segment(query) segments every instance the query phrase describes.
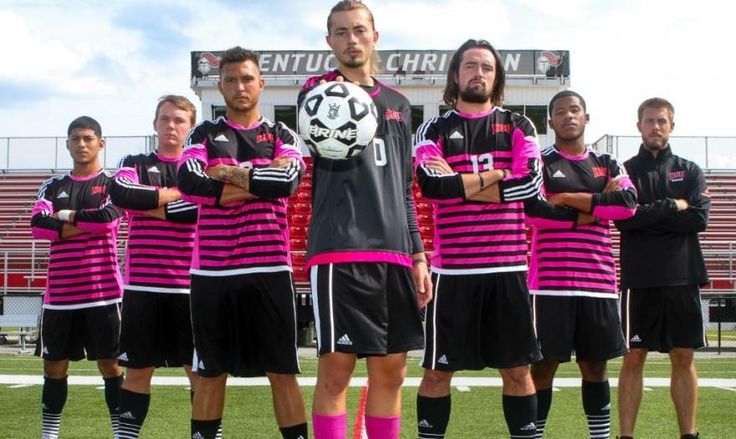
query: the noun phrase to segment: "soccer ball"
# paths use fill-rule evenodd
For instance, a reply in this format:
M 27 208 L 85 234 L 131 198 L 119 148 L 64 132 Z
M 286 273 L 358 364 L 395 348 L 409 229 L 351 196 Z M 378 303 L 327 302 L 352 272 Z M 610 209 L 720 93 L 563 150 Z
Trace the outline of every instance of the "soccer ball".
M 373 139 L 377 128 L 377 112 L 372 99 L 362 88 L 354 84 L 346 82 L 327 82 L 316 87 L 307 93 L 299 112 L 299 130 L 313 155 L 335 160 L 348 159 L 362 152 Z

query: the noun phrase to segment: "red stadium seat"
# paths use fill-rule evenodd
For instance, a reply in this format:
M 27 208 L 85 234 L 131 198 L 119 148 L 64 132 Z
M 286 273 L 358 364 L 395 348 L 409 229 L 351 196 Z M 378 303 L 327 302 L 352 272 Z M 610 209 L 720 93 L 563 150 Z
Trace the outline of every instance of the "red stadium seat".
M 290 238 L 290 249 L 293 251 L 305 251 L 306 249 L 306 239 L 302 238 Z

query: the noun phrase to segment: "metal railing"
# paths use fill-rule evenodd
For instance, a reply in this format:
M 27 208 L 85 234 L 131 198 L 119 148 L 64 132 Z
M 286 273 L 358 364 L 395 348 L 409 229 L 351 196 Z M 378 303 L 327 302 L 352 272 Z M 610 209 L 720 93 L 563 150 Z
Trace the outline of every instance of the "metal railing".
M 0 137 L 0 171 L 17 170 L 49 170 L 53 171 L 71 169 L 72 163 L 70 156 L 66 148 L 66 137 Z M 102 152 L 101 162 L 104 168 L 114 169 L 121 158 L 127 155 L 154 151 L 156 143 L 155 135 L 147 136 L 103 136 L 106 140 L 106 145 Z
M 736 148 L 736 137 L 730 136 L 671 136 L 670 143 L 674 153 L 696 163 L 703 169 L 717 170 L 736 169 L 736 156 L 733 152 Z M 641 137 L 637 136 L 617 135 L 604 135 L 591 145 L 594 150 L 611 154 L 622 162 L 637 154 L 641 143 Z

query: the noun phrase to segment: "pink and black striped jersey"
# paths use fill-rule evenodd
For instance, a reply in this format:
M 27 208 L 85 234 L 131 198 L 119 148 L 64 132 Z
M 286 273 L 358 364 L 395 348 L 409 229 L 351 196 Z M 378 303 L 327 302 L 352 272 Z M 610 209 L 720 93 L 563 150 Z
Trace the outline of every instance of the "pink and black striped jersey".
M 37 200 L 33 209 L 31 222 L 33 238 L 51 240 L 47 282 L 43 307 L 49 309 L 78 309 L 120 303 L 122 295 L 122 281 L 118 265 L 116 237 L 123 213 L 110 203 L 109 192 L 112 175 L 102 169 L 99 173 L 86 177 L 76 177 L 70 174 L 49 179 L 39 188 Z M 67 238 L 60 238 L 64 222 L 50 215 L 61 210 L 76 210 L 74 226 L 89 232 Z
M 542 150 L 544 184 L 543 191 L 538 199 L 528 201 L 526 210 L 528 221 L 533 227 L 531 260 L 528 281 L 530 294 L 561 296 L 583 296 L 609 298 L 617 298 L 616 271 L 610 235 L 610 221 L 625 219 L 633 216 L 636 210 L 637 195 L 634 187 L 622 166 L 610 155 L 589 150 L 578 156 L 566 154 L 553 146 Z M 597 218 L 594 224 L 576 225 L 579 212 L 573 209 L 552 205 L 544 197 L 562 193 L 582 193 L 592 193 L 592 212 L 586 212 Z M 607 193 L 602 192 L 610 179 L 619 179 L 620 190 Z
M 423 196 L 433 201 L 435 232 L 434 239 L 435 251 L 431 258 L 432 271 L 444 274 L 476 274 L 521 271 L 527 270 L 527 246 L 524 207 L 524 200 L 537 197 L 542 180 L 539 150 L 534 125 L 525 117 L 501 108 L 495 108 L 488 112 L 479 114 L 468 114 L 453 110 L 427 121 L 418 128 L 415 141 L 416 173 Z M 499 183 L 501 203 L 485 203 L 466 200 L 460 173 L 474 173 L 493 169 L 508 169 L 511 173 Z M 430 169 L 424 164 L 433 157 L 442 157 L 455 172 L 444 174 Z
M 223 276 L 261 272 L 291 271 L 287 214 L 287 197 L 295 191 L 306 167 L 301 155 L 300 138 L 283 123 L 274 123 L 264 118 L 252 126 L 244 127 L 221 117 L 213 121 L 205 121 L 195 127 L 189 135 L 183 155 L 178 164 L 178 186 L 185 201 L 199 204 L 199 211 L 191 269 L 192 274 L 211 276 Z M 225 183 L 211 178 L 205 174 L 207 168 L 220 164 L 253 168 L 250 174 L 250 193 L 258 198 L 221 205 L 219 201 Z M 279 157 L 295 158 L 286 168 L 268 168 L 272 161 Z
M 190 269 L 197 215 L 197 205 L 181 200 L 164 205 L 166 220 L 146 215 L 141 211 L 156 209 L 158 205 L 158 188 L 176 188 L 177 164 L 179 158 L 162 156 L 154 152 L 148 154 L 130 155 L 122 158 L 112 184 L 110 196 L 114 204 L 125 210 L 128 216 L 128 240 L 126 252 L 126 263 L 124 275 L 124 286 L 126 290 L 160 293 L 189 293 L 190 283 Z

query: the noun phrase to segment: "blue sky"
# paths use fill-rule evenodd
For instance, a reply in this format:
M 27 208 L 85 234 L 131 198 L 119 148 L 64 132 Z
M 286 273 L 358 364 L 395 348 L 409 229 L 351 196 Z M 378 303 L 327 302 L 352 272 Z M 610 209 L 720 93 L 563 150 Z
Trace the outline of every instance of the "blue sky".
M 200 1 L 115 0 L 106 2 L 86 0 L 0 0 L 0 47 L 4 62 L 0 72 L 0 136 L 63 136 L 68 122 L 84 113 L 99 119 L 107 135 L 150 135 L 156 97 L 169 93 L 183 94 L 200 103 L 189 87 L 189 53 L 194 50 L 220 50 L 236 45 L 262 50 L 295 49 L 327 49 L 324 40 L 326 15 L 335 1 L 238 0 Z M 702 1 L 703 8 L 679 6 L 684 2 L 627 0 L 615 1 L 590 0 L 516 1 L 492 0 L 402 1 L 366 0 L 374 13 L 380 36 L 379 49 L 454 49 L 467 38 L 485 38 L 501 49 L 570 49 L 572 87 L 586 98 L 591 119 L 586 138 L 590 142 L 605 134 L 636 134 L 636 107 L 644 99 L 658 94 L 671 100 L 677 109 L 675 135 L 736 135 L 732 110 L 736 96 L 733 86 L 736 60 L 732 53 L 735 37 L 726 0 Z

